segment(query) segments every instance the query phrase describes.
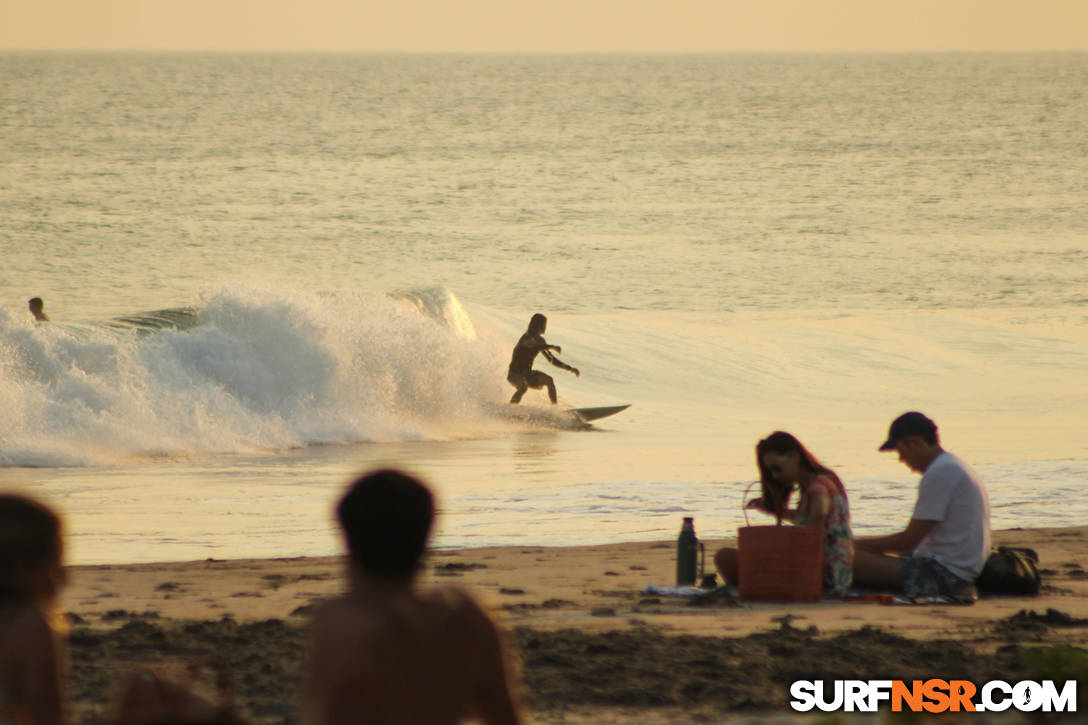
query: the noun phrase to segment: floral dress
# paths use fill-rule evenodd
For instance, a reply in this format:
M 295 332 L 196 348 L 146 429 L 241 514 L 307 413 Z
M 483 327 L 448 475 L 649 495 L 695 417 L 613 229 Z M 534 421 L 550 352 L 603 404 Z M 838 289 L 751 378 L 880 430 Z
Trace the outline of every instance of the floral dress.
M 850 525 L 849 505 L 846 492 L 841 482 L 831 476 L 820 474 L 814 476 L 803 493 L 798 509 L 799 514 L 795 522 L 799 525 L 804 525 L 808 517 L 809 496 L 815 490 L 821 490 L 827 494 L 830 500 L 830 507 L 825 523 L 824 549 L 823 590 L 826 595 L 841 597 L 846 593 L 852 582 L 854 550 Z

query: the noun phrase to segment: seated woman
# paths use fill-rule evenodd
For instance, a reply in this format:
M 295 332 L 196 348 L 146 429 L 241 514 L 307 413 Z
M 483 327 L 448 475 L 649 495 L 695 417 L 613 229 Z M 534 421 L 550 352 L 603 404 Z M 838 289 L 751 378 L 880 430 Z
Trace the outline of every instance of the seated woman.
M 785 519 L 797 525 L 814 527 L 824 530 L 823 592 L 827 596 L 843 596 L 851 585 L 854 548 L 850 526 L 849 504 L 845 490 L 838 476 L 822 464 L 792 434 L 777 431 L 757 443 L 756 454 L 762 490 L 762 497 L 749 502 L 748 507 L 774 515 L 778 521 Z M 726 583 L 738 584 L 738 556 L 736 548 L 722 548 L 715 556 L 715 562 Z M 800 489 L 800 499 L 797 508 L 791 509 L 787 506 L 795 488 Z

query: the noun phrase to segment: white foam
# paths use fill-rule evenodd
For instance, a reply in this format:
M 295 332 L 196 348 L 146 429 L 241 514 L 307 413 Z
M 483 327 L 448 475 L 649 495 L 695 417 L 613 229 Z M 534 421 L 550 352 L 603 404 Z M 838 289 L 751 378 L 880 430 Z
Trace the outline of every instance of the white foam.
M 0 312 L 0 404 L 6 412 L 0 423 L 0 465 L 47 466 L 101 463 L 137 456 L 277 450 L 320 443 L 438 439 L 467 435 L 464 426 L 475 420 L 474 401 L 499 399 L 502 367 L 500 349 L 478 339 L 467 314 L 453 295 L 441 289 L 415 291 L 410 301 L 383 295 L 332 296 L 257 288 L 235 289 L 207 293 L 200 306 L 201 324 L 189 329 L 136 330 L 106 325 L 36 325 Z

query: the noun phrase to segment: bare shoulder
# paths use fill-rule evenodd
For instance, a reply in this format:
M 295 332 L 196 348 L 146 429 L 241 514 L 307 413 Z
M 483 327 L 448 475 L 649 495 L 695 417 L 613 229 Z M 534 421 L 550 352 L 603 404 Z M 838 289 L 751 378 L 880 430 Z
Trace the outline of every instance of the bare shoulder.
M 311 627 L 313 635 L 319 637 L 326 633 L 333 633 L 333 636 L 341 637 L 350 633 L 361 634 L 372 624 L 375 618 L 371 612 L 365 608 L 361 607 L 346 596 L 341 596 L 323 602 L 316 606 L 311 616 Z
M 443 586 L 426 590 L 420 594 L 421 603 L 435 616 L 452 619 L 464 624 L 476 623 L 481 624 L 486 623 L 490 624 L 491 620 L 479 603 L 466 591 L 457 587 Z
M 446 619 L 444 630 L 454 636 L 446 642 L 447 651 L 454 654 L 462 681 L 472 696 L 471 708 L 482 721 L 494 725 L 516 725 L 520 720 L 517 711 L 516 699 L 511 688 L 512 665 L 506 653 L 502 635 L 492 619 L 473 597 L 463 590 L 453 587 L 442 587 L 427 591 L 426 596 L 432 607 L 438 607 Z
M 342 679 L 346 676 L 360 676 L 371 659 L 368 654 L 376 652 L 389 636 L 387 622 L 376 612 L 353 601 L 346 595 L 322 603 L 315 608 L 310 620 L 310 667 L 307 678 L 319 689 L 326 686 L 330 681 Z
M 381 606 L 373 607 L 363 605 L 349 596 L 345 596 L 326 601 L 315 608 L 311 621 L 313 632 L 317 637 L 328 632 L 337 637 L 351 637 L 384 636 L 387 632 L 388 622 L 391 617 L 401 620 L 427 621 L 440 626 L 479 632 L 479 628 L 491 626 L 491 619 L 471 595 L 459 588 L 445 586 L 419 591 L 409 597 L 387 602 Z
M 486 649 L 492 649 L 498 646 L 499 632 L 496 623 L 474 597 L 464 590 L 454 587 L 436 587 L 421 594 L 421 601 L 429 619 L 435 624 L 452 633 L 468 647 Z
M 838 488 L 832 478 L 825 474 L 817 474 L 812 479 L 809 485 L 808 490 L 809 495 L 824 495 L 830 497 L 838 494 Z
M 537 348 L 545 345 L 545 339 L 541 335 L 530 332 L 525 332 L 519 340 L 519 345 L 528 348 Z

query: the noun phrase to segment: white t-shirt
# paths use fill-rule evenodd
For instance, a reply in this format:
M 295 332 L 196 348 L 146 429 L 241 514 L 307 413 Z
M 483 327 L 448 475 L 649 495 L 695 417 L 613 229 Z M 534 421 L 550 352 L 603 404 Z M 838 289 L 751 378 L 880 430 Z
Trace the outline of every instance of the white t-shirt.
M 990 549 L 990 509 L 987 491 L 976 473 L 958 457 L 948 452 L 942 452 L 927 468 L 919 484 L 919 492 L 913 515 L 915 519 L 939 522 L 914 550 L 913 555 L 934 558 L 953 573 L 971 582 L 981 573 Z

